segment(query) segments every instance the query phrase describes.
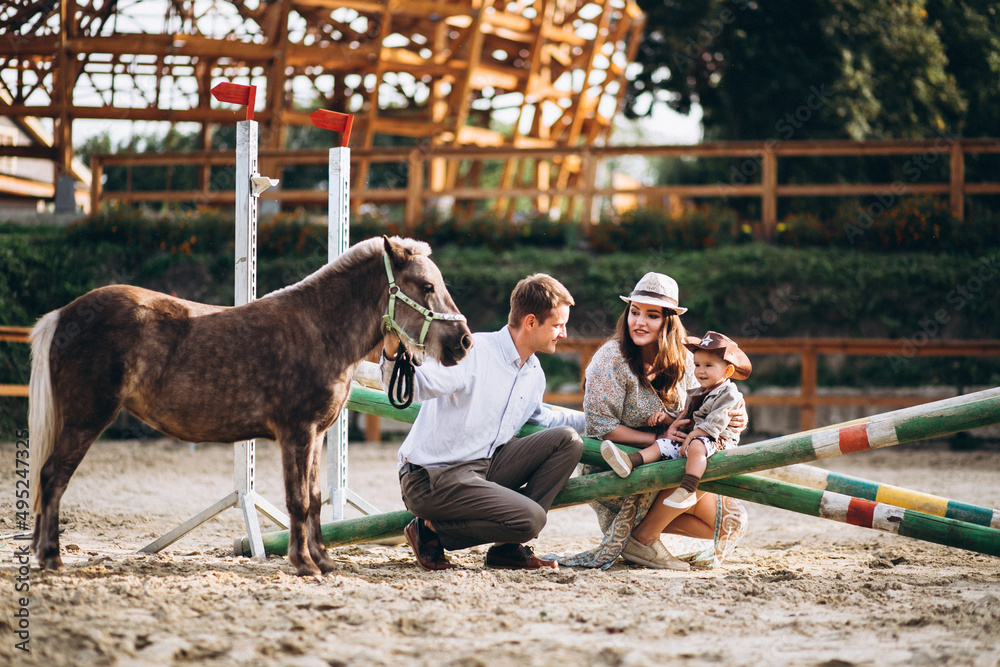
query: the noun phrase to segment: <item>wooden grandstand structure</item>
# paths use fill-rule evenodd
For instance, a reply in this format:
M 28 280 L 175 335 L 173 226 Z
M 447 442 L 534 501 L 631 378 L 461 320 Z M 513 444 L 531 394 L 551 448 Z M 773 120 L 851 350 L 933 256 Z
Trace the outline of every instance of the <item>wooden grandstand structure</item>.
M 356 149 L 379 147 L 381 135 L 406 138 L 417 146 L 567 147 L 604 144 L 626 89 L 625 71 L 641 40 L 644 18 L 634 0 L 264 0 L 255 2 L 175 0 L 9 0 L 0 10 L 0 23 L 9 27 L 0 38 L 0 116 L 53 119 L 53 146 L 18 147 L 17 155 L 50 158 L 67 174 L 73 158 L 73 121 L 85 119 L 198 123 L 200 150 L 210 149 L 213 124 L 231 123 L 238 111 L 213 102 L 210 89 L 221 81 L 258 85 L 262 152 L 284 150 L 288 127 L 309 124 L 309 112 L 318 107 L 353 113 Z M 581 176 L 580 160 L 533 158 L 504 160 L 502 187 L 568 187 Z M 426 183 L 431 188 L 477 187 L 482 173 L 440 161 L 429 166 Z M 354 172 L 363 184 L 369 166 L 362 160 Z M 544 210 L 549 201 L 541 196 L 537 205 Z M 0 147 L 0 157 L 15 149 Z

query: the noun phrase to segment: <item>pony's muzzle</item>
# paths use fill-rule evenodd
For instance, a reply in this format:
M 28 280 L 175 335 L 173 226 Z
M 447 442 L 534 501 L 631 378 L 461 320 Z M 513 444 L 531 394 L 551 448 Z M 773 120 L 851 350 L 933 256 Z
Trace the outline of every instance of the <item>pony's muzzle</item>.
M 444 346 L 442 363 L 446 366 L 456 365 L 468 355 L 474 344 L 473 336 L 469 333 L 465 333 L 452 345 Z

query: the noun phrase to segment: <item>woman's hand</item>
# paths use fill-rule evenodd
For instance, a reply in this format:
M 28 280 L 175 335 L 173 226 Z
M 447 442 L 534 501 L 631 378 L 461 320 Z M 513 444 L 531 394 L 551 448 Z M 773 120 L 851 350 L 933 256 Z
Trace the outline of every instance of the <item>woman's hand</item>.
M 667 430 L 663 436 L 669 439 L 677 441 L 683 441 L 687 438 L 687 433 L 680 430 L 680 428 L 690 423 L 691 419 L 676 419 Z
M 748 427 L 748 413 L 747 413 L 745 401 L 743 401 L 738 408 L 733 409 L 728 413 L 730 417 L 729 427 L 735 432 L 740 433 Z

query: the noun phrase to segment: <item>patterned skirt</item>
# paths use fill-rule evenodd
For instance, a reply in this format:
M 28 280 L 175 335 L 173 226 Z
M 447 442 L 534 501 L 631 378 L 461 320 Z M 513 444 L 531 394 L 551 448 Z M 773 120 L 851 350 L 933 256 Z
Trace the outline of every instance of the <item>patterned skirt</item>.
M 608 569 L 621 554 L 634 527 L 642 521 L 659 492 L 655 491 L 631 496 L 601 500 L 590 504 L 597 514 L 603 537 L 601 543 L 593 549 L 575 554 L 548 554 L 544 557 L 557 559 L 562 566 Z M 730 555 L 747 530 L 748 520 L 746 509 L 739 500 L 717 495 L 716 516 L 713 540 L 708 540 L 669 534 L 661 535 L 661 540 L 672 555 L 690 563 L 691 568 L 710 569 L 718 566 Z

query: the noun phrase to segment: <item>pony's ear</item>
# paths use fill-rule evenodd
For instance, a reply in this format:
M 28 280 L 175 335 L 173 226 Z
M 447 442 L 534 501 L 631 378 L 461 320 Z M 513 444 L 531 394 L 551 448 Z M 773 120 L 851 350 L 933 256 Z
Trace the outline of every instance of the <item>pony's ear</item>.
M 400 266 L 406 259 L 404 250 L 398 245 L 393 243 L 387 235 L 382 235 L 385 252 L 390 259 L 394 266 Z

